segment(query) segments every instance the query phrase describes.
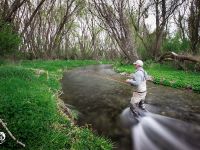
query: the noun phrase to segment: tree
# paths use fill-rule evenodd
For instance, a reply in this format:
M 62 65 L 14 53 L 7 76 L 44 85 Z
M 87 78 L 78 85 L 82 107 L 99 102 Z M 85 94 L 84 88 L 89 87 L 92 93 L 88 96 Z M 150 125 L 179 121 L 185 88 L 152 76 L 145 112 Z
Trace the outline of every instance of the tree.
M 39 11 L 41 7 L 45 1 L 46 0 L 41 0 L 37 6 L 36 8 L 31 15 L 29 20 L 26 22 L 25 23 L 23 30 L 21 33 L 21 36 L 23 36 L 23 35 L 27 30 L 28 26 L 30 25 L 38 11 Z
M 161 53 L 161 47 L 164 36 L 164 30 L 169 18 L 173 13 L 185 0 L 153 0 L 155 9 L 156 19 L 156 24 L 155 41 L 151 49 L 152 49 L 153 55 L 156 59 Z
M 131 28 L 128 17 L 127 18 L 126 11 L 126 1 L 124 0 L 113 0 L 110 2 L 109 2 L 105 0 L 92 0 L 92 3 L 90 3 L 91 7 L 92 5 L 94 9 L 92 9 L 94 15 L 95 15 L 101 20 L 102 24 L 100 24 L 109 34 L 117 43 L 123 53 L 124 57 L 130 62 L 132 62 L 138 59 L 138 55 L 136 47 L 134 41 Z
M 151 57 L 156 59 L 160 54 L 161 56 L 161 49 L 163 42 L 163 40 L 167 35 L 168 34 L 166 30 L 168 25 L 168 21 L 175 10 L 177 10 L 179 6 L 181 6 L 184 1 L 178 0 L 170 1 L 172 0 L 153 0 L 147 1 L 149 0 L 136 0 L 135 3 L 131 2 L 130 0 L 129 4 L 129 9 L 128 9 L 131 22 L 134 28 L 135 36 L 135 38 L 142 42 L 141 43 L 138 48 L 139 49 L 145 49 L 146 52 L 148 56 L 148 58 Z M 153 33 L 149 30 L 147 25 L 146 24 L 145 19 L 152 15 L 152 13 L 155 18 L 156 23 L 155 21 L 156 28 L 154 32 Z
M 178 30 L 177 32 L 179 32 L 181 37 L 181 39 L 182 41 L 186 40 L 188 35 L 187 32 L 187 27 L 186 22 L 187 24 L 188 13 L 187 11 L 189 7 L 189 1 L 191 0 L 186 0 L 180 8 L 181 9 L 176 9 L 176 11 L 174 11 L 173 16 L 173 18 L 177 26 Z
M 9 0 L 5 0 L 1 2 L 1 4 L 3 7 L 2 6 L 1 11 L 2 17 L 1 17 L 4 22 L 9 22 L 9 23 L 13 22 L 14 18 L 15 20 L 16 13 L 21 7 L 22 5 L 28 1 L 29 0 L 15 0 L 11 2 Z
M 200 0 L 192 0 L 191 2 L 190 9 L 190 13 L 188 21 L 188 28 L 189 32 L 190 46 L 193 54 L 195 54 L 200 53 L 200 47 L 199 49 L 200 43 Z

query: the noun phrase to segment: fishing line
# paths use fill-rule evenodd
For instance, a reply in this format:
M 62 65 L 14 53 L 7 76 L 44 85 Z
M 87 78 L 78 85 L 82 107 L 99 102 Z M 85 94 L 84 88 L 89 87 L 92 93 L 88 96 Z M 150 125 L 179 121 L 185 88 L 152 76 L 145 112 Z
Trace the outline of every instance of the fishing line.
M 92 73 L 94 74 L 88 74 L 91 76 L 95 76 L 102 79 L 107 80 L 113 81 L 127 86 L 130 86 L 130 84 L 125 82 L 126 81 L 121 81 L 113 78 L 105 77 L 102 76 L 96 73 Z M 157 87 L 150 87 L 152 88 L 148 88 L 148 89 L 152 89 Z M 88 72 L 87 71 L 87 73 L 88 73 Z

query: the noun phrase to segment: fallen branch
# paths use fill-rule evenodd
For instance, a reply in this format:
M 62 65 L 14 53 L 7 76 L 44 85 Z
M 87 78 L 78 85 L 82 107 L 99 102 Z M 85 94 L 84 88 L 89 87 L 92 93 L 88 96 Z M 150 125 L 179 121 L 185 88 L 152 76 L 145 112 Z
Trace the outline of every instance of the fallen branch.
M 5 123 L 4 123 L 2 119 L 0 119 L 0 125 L 1 123 L 3 127 L 7 132 L 11 138 L 15 141 L 17 141 L 15 142 L 23 147 L 26 147 L 24 146 L 26 145 L 16 139 L 7 127 Z
M 176 52 L 170 52 L 166 53 L 161 56 L 160 57 L 158 61 L 161 62 L 165 60 L 172 60 L 170 59 L 174 60 L 185 61 L 185 60 L 197 63 L 200 63 L 200 59 L 197 58 L 193 56 L 180 55 L 175 53 Z

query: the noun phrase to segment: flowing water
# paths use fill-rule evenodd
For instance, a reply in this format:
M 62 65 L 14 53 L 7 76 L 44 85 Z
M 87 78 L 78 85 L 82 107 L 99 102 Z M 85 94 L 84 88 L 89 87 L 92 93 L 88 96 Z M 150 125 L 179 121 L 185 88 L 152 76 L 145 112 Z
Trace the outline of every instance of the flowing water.
M 79 111 L 79 117 L 77 123 L 81 126 L 86 125 L 90 126 L 100 135 L 110 138 L 114 143 L 114 149 L 121 150 L 129 150 L 134 149 L 138 150 L 175 149 L 196 149 L 200 148 L 199 142 L 200 136 L 200 131 L 199 127 L 200 123 L 200 94 L 196 94 L 186 90 L 180 90 L 162 86 L 159 86 L 152 83 L 148 83 L 148 94 L 145 101 L 148 112 L 145 116 L 141 118 L 138 124 L 129 128 L 122 126 L 120 115 L 123 110 L 128 106 L 134 88 L 124 82 L 125 78 L 114 72 L 111 65 L 96 65 L 92 66 L 84 67 L 65 72 L 62 81 L 63 94 L 62 97 L 65 103 L 72 106 Z M 129 112 L 124 110 L 125 117 L 129 116 Z

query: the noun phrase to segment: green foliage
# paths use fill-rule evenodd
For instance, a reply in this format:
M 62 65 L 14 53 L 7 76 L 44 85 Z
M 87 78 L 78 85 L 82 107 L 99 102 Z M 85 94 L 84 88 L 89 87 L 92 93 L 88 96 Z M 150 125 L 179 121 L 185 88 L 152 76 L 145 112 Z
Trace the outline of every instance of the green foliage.
M 154 83 L 169 86 L 176 88 L 191 88 L 196 92 L 200 92 L 200 74 L 199 72 L 195 72 L 189 71 L 187 72 L 182 70 L 178 70 L 171 65 L 169 64 L 162 64 L 154 63 L 153 61 L 149 61 L 146 63 L 145 61 L 145 65 L 144 67 L 148 73 L 149 74 L 154 77 Z M 123 65 L 115 64 L 114 66 L 116 71 L 121 72 L 126 72 L 130 73 L 134 72 L 135 68 L 131 65 Z
M 0 67 L 2 65 L 6 65 L 7 63 L 7 61 L 3 59 L 0 58 Z
M 180 52 L 184 52 L 188 50 L 189 48 L 189 41 L 188 39 L 184 39 L 182 40 L 179 33 L 177 33 L 174 37 L 170 37 L 165 39 L 162 46 L 162 51 L 167 52 L 167 51 L 171 51 L 179 53 Z
M 15 66 L 11 65 L 6 65 L 0 66 L 0 118 L 6 122 L 8 127 L 17 139 L 26 144 L 26 149 L 32 150 L 39 149 L 43 150 L 66 149 L 111 149 L 112 145 L 111 142 L 94 134 L 88 129 L 86 127 L 82 128 L 77 127 L 71 124 L 70 120 L 62 116 L 57 109 L 56 97 L 54 96 L 55 92 L 60 89 L 59 79 L 62 73 L 61 69 L 76 67 L 83 65 L 93 64 L 98 63 L 93 61 L 70 61 L 43 61 L 25 61 L 20 65 Z M 5 150 L 12 149 L 17 149 L 21 147 L 8 137 L 3 145 L 0 147 Z M 47 72 L 48 70 L 49 79 L 44 72 L 39 75 L 35 72 L 39 69 L 43 69 Z
M 93 133 L 92 135 L 91 129 L 90 131 L 88 128 L 76 128 L 72 133 L 72 134 L 76 133 L 80 133 L 75 135 L 74 135 L 72 140 L 74 141 L 72 145 L 71 144 L 71 149 L 76 150 L 83 150 L 81 149 L 86 150 L 111 150 L 112 148 L 112 144 L 107 145 L 109 144 L 106 143 L 112 143 L 108 140 L 105 140 L 104 138 L 96 136 L 95 137 Z
M 200 93 L 200 84 L 194 84 L 193 86 L 193 90 L 198 93 Z
M 1 20 L 0 22 L 0 56 L 5 56 L 3 55 L 10 54 L 16 52 L 17 49 L 21 41 L 21 40 L 18 34 L 14 33 L 13 30 L 12 26 L 10 24 L 2 22 Z
M 43 69 L 49 71 L 54 71 L 52 72 L 58 71 L 62 71 L 64 69 L 71 69 L 75 67 L 85 66 L 87 65 L 98 64 L 98 62 L 91 60 L 83 60 L 85 61 L 79 60 L 64 60 L 66 61 L 60 60 L 55 60 L 57 61 L 53 60 L 46 61 L 40 60 L 35 60 L 31 61 L 23 61 L 22 64 L 24 67 L 39 69 Z
M 190 43 L 189 39 L 185 38 L 186 39 L 182 39 L 179 32 L 178 32 L 172 37 L 167 37 L 164 39 L 163 40 L 161 48 L 161 52 L 165 53 L 166 52 L 172 51 L 177 53 L 181 53 L 188 52 L 190 48 Z M 137 51 L 140 55 L 143 60 L 154 59 L 154 57 L 152 57 L 152 52 L 153 48 L 152 44 L 154 44 L 156 39 L 155 31 L 154 33 L 150 34 L 147 36 L 143 38 L 143 42 L 146 43 L 146 47 L 144 47 L 144 46 L 140 39 L 137 39 Z

